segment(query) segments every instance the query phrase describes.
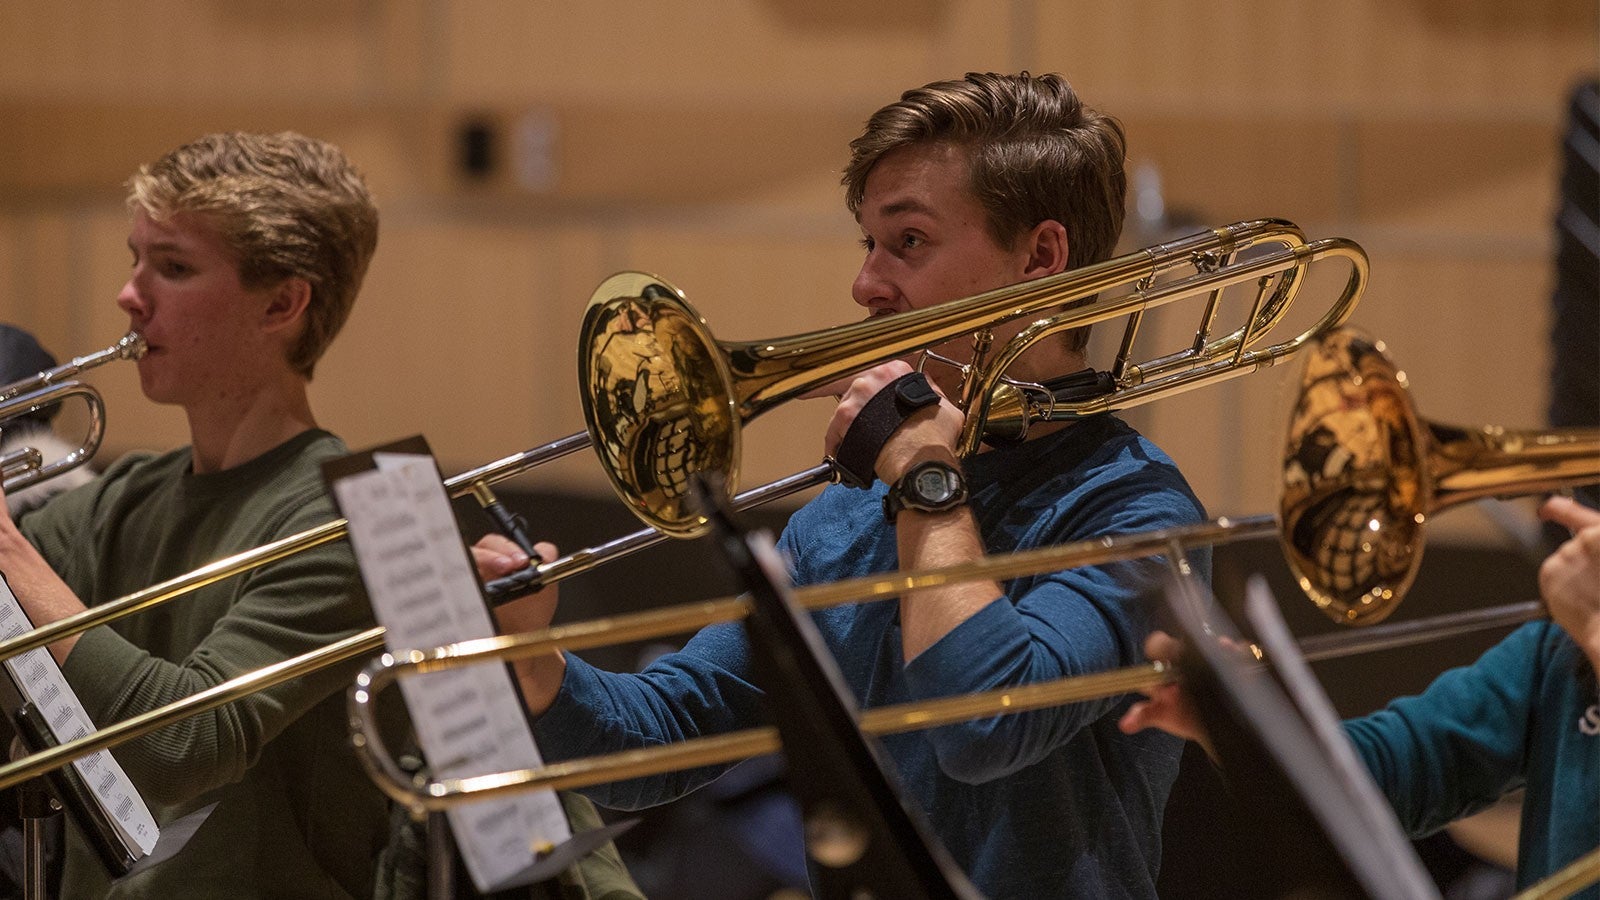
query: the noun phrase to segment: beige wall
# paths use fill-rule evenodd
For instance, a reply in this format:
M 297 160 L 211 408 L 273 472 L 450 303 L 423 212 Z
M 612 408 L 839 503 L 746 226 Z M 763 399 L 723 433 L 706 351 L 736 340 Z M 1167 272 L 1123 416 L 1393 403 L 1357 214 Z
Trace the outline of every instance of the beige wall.
M 822 0 L 573 3 L 418 0 L 159 0 L 140 3 L 13 0 L 0 7 L 0 316 L 33 328 L 63 355 L 109 344 L 124 324 L 111 303 L 126 265 L 119 183 L 141 161 L 204 130 L 293 128 L 339 141 L 368 171 L 385 212 L 381 248 L 350 326 L 321 368 L 314 392 L 324 421 L 358 446 L 423 432 L 452 471 L 581 429 L 573 351 L 583 303 L 603 277 L 623 267 L 650 270 L 678 284 L 725 339 L 771 337 L 853 318 L 847 288 L 859 255 L 835 185 L 845 143 L 868 113 L 907 87 L 974 69 L 1063 71 L 1091 101 L 1125 121 L 1136 172 L 1158 173 L 1167 205 L 1208 224 L 1272 215 L 1361 242 L 1372 256 L 1372 287 L 1354 320 L 1385 338 L 1411 377 L 1425 415 L 1447 421 L 1537 426 L 1543 418 L 1556 159 L 1566 88 L 1597 65 L 1597 12 L 1593 0 L 1345 0 L 1325 3 L 905 0 L 868 4 Z M 1214 512 L 1250 513 L 1270 507 L 1292 366 L 1139 411 L 1131 416 L 1175 453 Z M 827 408 L 785 406 L 747 428 L 746 485 L 814 463 Z M 113 408 L 107 452 L 181 442 L 182 421 L 140 399 L 131 371 L 100 376 Z M 454 132 L 468 118 L 493 124 L 510 158 L 483 183 L 454 169 Z M 599 488 L 591 460 L 573 458 L 536 476 L 547 483 Z M 1193 326 L 1186 314 L 1150 329 L 1183 338 Z

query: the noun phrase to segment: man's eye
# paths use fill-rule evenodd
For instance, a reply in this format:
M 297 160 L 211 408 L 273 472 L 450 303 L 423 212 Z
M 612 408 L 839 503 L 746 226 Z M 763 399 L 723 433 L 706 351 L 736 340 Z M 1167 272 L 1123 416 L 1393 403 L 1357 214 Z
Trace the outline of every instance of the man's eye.
M 161 268 L 162 273 L 170 277 L 176 277 L 189 274 L 192 270 L 187 264 L 175 261 L 167 261 L 162 263 Z
M 911 249 L 921 245 L 922 241 L 919 235 L 907 234 L 902 239 L 902 248 Z
M 871 252 L 875 246 L 875 241 L 869 237 L 864 237 L 859 242 L 864 251 Z

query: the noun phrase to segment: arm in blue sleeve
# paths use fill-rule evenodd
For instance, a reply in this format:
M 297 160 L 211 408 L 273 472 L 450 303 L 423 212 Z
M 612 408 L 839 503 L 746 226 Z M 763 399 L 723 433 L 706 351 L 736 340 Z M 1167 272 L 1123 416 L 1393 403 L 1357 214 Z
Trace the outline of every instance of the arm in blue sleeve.
M 1143 658 L 1142 641 L 1148 632 L 1150 601 L 1168 565 L 1162 558 L 1140 560 L 1060 571 L 1011 583 L 1006 594 L 957 627 L 905 666 L 906 681 L 917 699 L 997 689 L 1104 671 L 1137 663 Z M 1125 701 L 1119 696 L 1033 712 L 947 726 L 929 733 L 944 772 L 962 781 L 978 783 L 1000 778 L 1039 761 Z M 1101 493 L 1076 503 L 1066 532 L 1039 543 L 1053 543 L 1093 535 L 1140 532 L 1193 522 L 1201 513 L 1186 491 L 1154 489 L 1146 483 Z M 1202 577 L 1209 577 L 1209 555 L 1194 559 Z
M 1540 626 L 1524 626 L 1484 654 L 1475 664 L 1445 672 L 1420 695 L 1397 700 L 1377 713 L 1344 722 L 1345 729 L 1376 782 L 1389 799 L 1402 826 L 1414 837 L 1429 834 L 1455 819 L 1481 809 L 1522 783 L 1527 736 L 1532 728 L 1536 687 L 1544 659 Z
M 553 704 L 535 723 L 535 735 L 545 755 L 555 760 L 648 747 L 751 727 L 764 721 L 760 692 L 748 681 L 748 646 L 740 624 L 711 625 L 696 635 L 682 651 L 662 657 L 640 673 L 626 674 L 601 671 L 569 654 L 562 686 Z M 602 805 L 619 809 L 638 809 L 671 801 L 711 781 L 728 766 L 711 766 L 592 787 L 582 792 Z

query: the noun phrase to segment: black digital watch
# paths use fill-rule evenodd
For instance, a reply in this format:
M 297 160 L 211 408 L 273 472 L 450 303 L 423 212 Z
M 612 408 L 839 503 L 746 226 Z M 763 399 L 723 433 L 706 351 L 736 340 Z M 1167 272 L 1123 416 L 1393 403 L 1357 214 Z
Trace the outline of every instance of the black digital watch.
M 886 520 L 893 524 L 900 510 L 909 509 L 932 513 L 948 511 L 965 503 L 968 496 L 967 486 L 961 469 L 952 462 L 940 459 L 920 461 L 910 467 L 889 489 L 882 502 Z

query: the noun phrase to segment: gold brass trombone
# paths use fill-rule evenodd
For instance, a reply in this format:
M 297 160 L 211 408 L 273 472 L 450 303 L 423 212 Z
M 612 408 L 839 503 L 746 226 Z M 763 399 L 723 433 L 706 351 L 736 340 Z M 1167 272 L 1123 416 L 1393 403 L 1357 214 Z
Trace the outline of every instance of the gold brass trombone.
M 1299 582 L 1337 622 L 1373 624 L 1394 609 L 1414 577 L 1422 550 L 1423 524 L 1434 512 L 1474 497 L 1551 489 L 1600 480 L 1600 432 L 1575 429 L 1533 434 L 1484 429 L 1475 433 L 1424 423 L 1413 411 L 1403 376 L 1376 345 L 1345 330 L 1324 338 L 1307 363 L 1302 395 L 1291 420 L 1280 514 L 1102 538 L 998 556 L 948 568 L 874 576 L 794 589 L 794 602 L 807 609 L 895 597 L 907 591 L 978 578 L 1000 581 L 1028 574 L 1164 553 L 1175 561 L 1190 547 L 1279 534 Z M 557 649 L 581 649 L 669 634 L 744 617 L 747 601 L 723 599 L 447 646 L 385 655 L 364 670 L 351 690 L 352 741 L 372 776 L 389 796 L 417 810 L 432 811 L 519 790 L 577 787 L 726 762 L 777 750 L 776 729 L 757 729 L 549 765 L 539 769 L 416 783 L 383 749 L 371 707 L 378 693 L 401 676 L 487 661 L 507 661 Z M 873 735 L 914 730 L 1141 690 L 1171 679 L 1169 666 L 1153 664 L 985 693 L 863 711 L 860 726 Z M 1307 657 L 1321 659 L 1534 618 L 1540 604 L 1527 603 L 1384 629 L 1307 641 Z M 1450 487 L 1464 478 L 1472 489 Z
M 779 339 L 720 343 L 676 287 L 644 273 L 621 273 L 604 282 L 592 297 L 581 332 L 579 381 L 588 431 L 617 494 L 645 522 L 676 537 L 695 537 L 709 527 L 686 497 L 690 477 L 697 472 L 718 471 L 731 492 L 737 484 L 742 424 L 778 404 L 847 374 L 969 334 L 977 335 L 960 402 L 968 414 L 958 453 L 971 455 L 984 428 L 1002 429 L 1001 423 L 1089 415 L 1111 407 L 1092 402 L 1035 415 L 1018 408 L 1027 402 L 1024 395 L 1001 390 L 1005 368 L 1020 354 L 1049 335 L 1126 315 L 1128 321 L 1114 370 L 1118 409 L 1136 405 L 1142 396 L 1162 396 L 1271 365 L 1313 335 L 1342 323 L 1365 288 L 1368 261 L 1358 245 L 1338 238 L 1306 242 L 1299 228 L 1286 221 L 1266 219 L 1228 225 L 1059 274 L 919 310 Z M 1280 321 L 1313 261 L 1342 258 L 1352 270 L 1343 292 L 1320 322 L 1296 339 L 1261 350 L 1249 349 Z M 1197 294 L 1210 295 L 1192 348 L 1136 366 L 1127 360 L 1145 311 Z M 1210 337 L 1224 288 L 1256 280 L 1255 302 L 1243 327 L 1220 339 Z M 990 329 L 1071 304 L 1079 304 L 1031 324 L 989 358 Z M 1243 252 L 1257 245 L 1277 245 L 1279 250 L 1245 258 Z
M 968 380 L 967 400 L 984 390 L 977 416 L 968 416 L 962 451 L 969 455 L 983 436 L 1019 439 L 1031 422 L 1068 419 L 1132 406 L 1273 365 L 1346 320 L 1366 287 L 1367 260 L 1358 244 L 1338 238 L 1307 243 L 1296 225 L 1265 218 L 1207 231 L 1078 270 L 929 309 L 774 341 L 719 346 L 742 375 L 740 420 L 694 415 L 694 435 L 673 428 L 674 438 L 654 426 L 674 422 L 683 409 L 661 398 L 662 385 L 686 384 L 700 407 L 715 406 L 716 383 L 682 382 L 674 371 L 642 370 L 625 386 L 621 368 L 638 365 L 641 341 L 651 346 L 660 365 L 685 365 L 700 357 L 710 336 L 676 290 L 639 273 L 624 273 L 604 281 L 591 300 L 583 344 L 594 348 L 596 319 L 613 321 L 613 340 L 593 351 L 602 357 L 586 367 L 612 387 L 596 398 L 594 378 L 585 379 L 585 414 L 591 429 L 456 475 L 444 483 L 453 497 L 471 494 L 487 508 L 496 502 L 488 486 L 590 445 L 596 422 L 611 416 L 639 424 L 638 410 L 648 410 L 644 429 L 633 435 L 636 448 L 653 449 L 689 437 L 648 498 L 628 502 L 656 531 L 675 538 L 697 535 L 701 521 L 681 507 L 670 483 L 711 466 L 727 465 L 730 482 L 736 474 L 738 422 L 823 382 L 956 335 L 987 330 L 993 310 L 1004 311 L 994 321 L 1014 319 L 1121 285 L 1132 292 L 1039 320 L 994 354 L 1006 363 L 1048 335 L 1123 315 L 1131 317 L 1112 373 L 1117 381 L 1112 392 L 1086 400 L 1062 400 L 1042 387 L 1005 382 L 1002 368 L 992 363 Z M 346 536 L 342 518 L 231 557 L 0 642 L 0 660 L 171 601 L 207 585 Z M 1128 359 L 1143 310 L 1199 293 L 1210 293 L 1192 348 L 1134 365 Z M 1311 263 L 1320 258 L 1343 258 L 1352 268 L 1344 289 L 1316 323 L 1294 338 L 1253 350 L 1285 316 Z M 657 541 L 656 536 L 644 531 L 529 569 L 492 587 L 514 589 L 552 583 Z M 1209 337 L 1224 287 L 1255 279 L 1259 284 L 1249 318 L 1239 329 L 1222 338 Z M 766 502 L 830 481 L 834 470 L 826 463 L 749 492 L 750 502 Z M 609 427 L 598 452 L 614 481 L 619 451 Z M 644 316 L 652 329 L 616 332 L 626 310 Z M 1272 254 L 1240 263 L 1234 256 L 1255 245 L 1278 245 Z M 1195 273 L 1170 284 L 1154 285 L 1155 279 L 1183 266 Z M 734 453 L 701 438 L 707 430 L 732 438 Z M 855 340 L 872 340 L 870 350 L 851 350 Z M 648 514 L 665 502 L 672 508 L 667 515 Z M 629 470 L 643 477 L 647 464 Z
M 985 406 L 1001 440 L 1021 437 L 1030 422 L 1073 417 L 1129 408 L 1207 383 L 1267 367 L 1293 354 L 1345 320 L 1361 296 L 1367 270 L 1365 256 L 1356 244 L 1338 239 L 1307 244 L 1294 226 L 1271 219 L 1244 226 L 1232 226 L 1143 252 L 1156 259 L 1176 258 L 1179 246 L 1194 254 L 1193 264 L 1214 279 L 1209 308 L 1195 340 L 1195 348 L 1135 366 L 1126 362 L 1132 336 L 1126 337 L 1116 368 L 1124 374 L 1111 392 L 1085 401 L 1058 398 L 1040 386 L 1014 385 L 992 378 L 991 401 Z M 185 716 L 197 714 L 292 678 L 383 649 L 383 629 L 376 628 L 103 729 L 91 735 L 0 768 L 0 787 L 20 782 L 83 755 L 130 740 Z M 201 569 L 0 642 L 0 660 L 171 600 L 197 588 L 344 536 L 345 521 L 340 520 L 216 562 Z M 1263 349 L 1253 349 L 1283 317 L 1309 262 L 1326 255 L 1348 259 L 1353 272 L 1340 295 L 1314 326 L 1295 337 Z M 665 539 L 663 531 L 647 529 L 600 546 L 579 551 L 500 581 L 511 588 L 551 583 Z M 448 479 L 445 486 L 456 497 L 470 492 L 486 504 L 487 485 L 587 445 L 590 436 L 581 433 Z M 1262 280 L 1250 319 L 1240 329 L 1221 339 L 1208 338 L 1221 289 L 1248 277 Z M 782 497 L 830 480 L 833 467 L 824 464 L 736 496 L 734 506 L 740 509 Z M 1270 240 L 1290 249 L 1244 274 L 1233 270 L 1217 271 L 1213 263 L 1223 258 L 1220 235 L 1230 236 L 1232 250 Z M 1022 339 L 1031 343 L 1049 333 L 1085 324 L 1062 316 L 1036 322 Z M 1190 295 L 1203 290 L 1206 281 L 1190 278 L 1185 286 Z M 1086 310 L 1080 314 L 1100 320 L 1108 316 L 1104 310 Z M 1271 267 L 1288 272 L 1283 279 L 1271 279 L 1266 269 Z M 965 330 L 980 330 L 984 322 L 971 320 Z M 654 624 L 657 613 L 644 613 L 645 620 Z M 1063 296 L 1081 293 L 1066 286 Z
M 86 464 L 92 459 L 103 441 L 105 426 L 103 399 L 96 389 L 73 378 L 82 372 L 116 360 L 137 360 L 144 355 L 146 347 L 141 335 L 131 331 L 108 348 L 73 359 L 67 363 L 0 387 L 0 429 L 13 420 L 65 402 L 75 397 L 84 401 L 88 411 L 86 434 L 74 449 L 55 459 L 46 462 L 37 449 L 25 446 L 0 455 L 0 484 L 7 493 L 18 491 Z

